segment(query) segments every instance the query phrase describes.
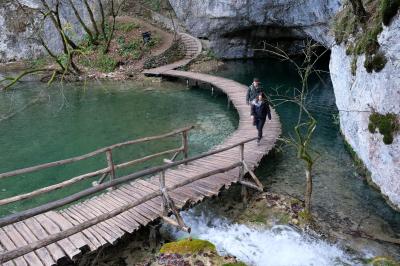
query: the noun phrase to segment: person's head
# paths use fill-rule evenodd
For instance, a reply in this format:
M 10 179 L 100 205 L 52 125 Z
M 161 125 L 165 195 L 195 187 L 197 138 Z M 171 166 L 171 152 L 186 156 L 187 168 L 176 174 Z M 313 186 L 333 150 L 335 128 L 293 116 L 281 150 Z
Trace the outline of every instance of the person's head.
M 262 101 L 265 100 L 265 96 L 264 93 L 260 92 L 262 93 L 260 93 L 257 95 L 257 99 L 258 101 Z
M 253 85 L 257 87 L 259 86 L 260 82 L 258 78 L 254 78 L 253 81 Z

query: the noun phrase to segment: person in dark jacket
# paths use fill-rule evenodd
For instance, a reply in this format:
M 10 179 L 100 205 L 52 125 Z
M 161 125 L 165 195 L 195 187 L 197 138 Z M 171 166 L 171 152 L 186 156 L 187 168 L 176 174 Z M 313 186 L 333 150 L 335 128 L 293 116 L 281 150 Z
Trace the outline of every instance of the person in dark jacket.
M 254 121 L 255 126 L 257 127 L 258 133 L 258 140 L 257 142 L 259 143 L 262 137 L 263 133 L 263 129 L 266 119 L 267 115 L 269 120 L 271 120 L 271 113 L 270 109 L 269 104 L 264 94 L 265 93 L 259 93 L 257 97 L 252 101 L 251 115 Z
M 263 91 L 258 78 L 254 78 L 253 81 L 253 82 L 249 87 L 247 91 L 246 98 L 246 102 L 248 106 L 257 96 L 258 95 Z

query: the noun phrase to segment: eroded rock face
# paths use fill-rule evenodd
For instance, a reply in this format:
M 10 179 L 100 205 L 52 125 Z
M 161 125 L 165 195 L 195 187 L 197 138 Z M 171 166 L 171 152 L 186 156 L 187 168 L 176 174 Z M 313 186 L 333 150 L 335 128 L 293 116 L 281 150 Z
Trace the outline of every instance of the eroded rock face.
M 365 55 L 358 57 L 356 76 L 351 75 L 351 56 L 346 56 L 346 48 L 342 46 L 333 46 L 332 51 L 330 65 L 331 76 L 337 104 L 340 114 L 340 121 L 341 129 L 346 139 L 371 172 L 371 178 L 393 205 L 400 209 L 400 133 L 395 134 L 393 143 L 389 145 L 383 144 L 383 137 L 380 133 L 371 134 L 368 129 L 369 117 L 372 110 L 382 114 L 394 113 L 400 116 L 400 16 L 399 13 L 389 26 L 385 27 L 378 40 L 388 60 L 387 64 L 381 72 L 367 73 L 364 67 Z
M 52 51 L 56 53 L 60 52 L 62 48 L 61 40 L 52 22 L 48 18 L 42 26 L 37 11 L 40 6 L 40 0 L 0 0 L 0 61 L 1 63 L 19 60 L 36 58 L 46 53 L 37 39 L 38 33 L 38 29 L 42 30 L 44 38 Z M 72 9 L 64 4 L 62 4 L 60 10 L 62 23 L 67 23 L 71 30 L 70 37 L 75 40 L 82 38 L 84 34 L 83 30 L 73 13 Z M 84 21 L 89 25 L 89 17 L 83 5 L 80 1 L 74 0 L 76 6 Z M 98 12 L 95 8 L 95 16 L 98 17 Z M 93 6 L 94 1 L 90 1 Z M 51 1 L 47 0 L 50 5 Z
M 301 39 L 308 36 L 329 47 L 334 39 L 328 34 L 331 17 L 336 13 L 340 6 L 340 0 L 306 0 L 302 1 L 294 0 L 208 0 L 201 1 L 192 0 L 168 0 L 179 18 L 193 36 L 210 39 L 210 46 L 219 57 L 232 58 L 253 57 L 253 48 L 257 41 L 268 39 Z

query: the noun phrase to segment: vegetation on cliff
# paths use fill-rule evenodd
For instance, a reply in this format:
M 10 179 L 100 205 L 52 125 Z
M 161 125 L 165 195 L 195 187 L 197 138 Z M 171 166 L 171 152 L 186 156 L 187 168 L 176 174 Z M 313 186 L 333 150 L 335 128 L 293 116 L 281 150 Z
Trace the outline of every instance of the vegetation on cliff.
M 388 113 L 384 115 L 376 112 L 373 112 L 369 117 L 369 123 L 368 128 L 371 134 L 377 133 L 376 132 L 378 128 L 379 133 L 383 135 L 383 142 L 388 145 L 392 143 L 393 141 L 393 135 L 400 130 L 400 126 L 397 120 L 397 118 L 396 114 L 392 113 Z
M 365 61 L 364 66 L 369 73 L 382 71 L 387 61 L 384 53 L 380 48 L 378 37 L 383 29 L 383 25 L 389 25 L 392 19 L 397 13 L 400 6 L 400 0 L 349 0 L 344 4 L 343 8 L 337 15 L 334 22 L 334 31 L 336 43 L 346 45 L 347 48 L 346 53 L 353 56 L 352 69 L 352 75 L 356 74 L 357 59 L 359 55 L 365 54 Z M 355 1 L 359 4 L 354 4 Z

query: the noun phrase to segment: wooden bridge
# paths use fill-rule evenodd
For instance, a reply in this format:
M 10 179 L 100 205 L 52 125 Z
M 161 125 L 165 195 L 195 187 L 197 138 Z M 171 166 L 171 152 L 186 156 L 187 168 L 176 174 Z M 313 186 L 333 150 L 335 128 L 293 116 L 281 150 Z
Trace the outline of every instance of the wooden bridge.
M 62 199 L 54 201 L 38 207 L 0 218 L 0 264 L 5 265 L 62 265 L 74 261 L 87 252 L 94 252 L 105 245 L 115 245 L 124 235 L 133 233 L 141 227 L 160 219 L 189 232 L 191 225 L 185 225 L 179 214 L 179 210 L 188 208 L 206 198 L 218 195 L 221 190 L 239 182 L 242 186 L 242 192 L 246 193 L 246 187 L 262 191 L 262 185 L 252 171 L 272 148 L 281 131 L 278 115 L 272 109 L 272 120 L 266 123 L 264 137 L 258 145 L 255 140 L 257 132 L 250 119 L 250 108 L 245 103 L 246 86 L 231 80 L 204 74 L 173 70 L 187 64 L 201 52 L 201 45 L 198 40 L 186 34 L 180 34 L 187 51 L 186 58 L 171 65 L 145 71 L 146 75 L 173 77 L 209 84 L 212 89 L 222 90 L 236 109 L 240 117 L 238 129 L 220 145 L 208 152 L 189 158 L 188 153 L 189 146 L 188 135 L 192 127 L 183 128 L 163 135 L 128 141 L 100 149 L 85 155 L 0 174 L 0 178 L 11 178 L 15 176 L 87 159 L 100 154 L 104 154 L 108 165 L 96 171 L 75 177 L 63 182 L 28 193 L 0 200 L 0 206 L 22 200 L 26 200 L 70 185 L 95 176 L 101 176 L 94 186 Z M 113 160 L 113 152 L 121 147 L 180 135 L 183 143 L 180 147 L 116 165 Z M 116 170 L 166 155 L 172 155 L 172 158 L 164 160 L 166 164 L 143 170 L 117 178 Z M 175 161 L 180 153 L 184 159 Z M 93 196 L 83 201 L 87 196 Z

